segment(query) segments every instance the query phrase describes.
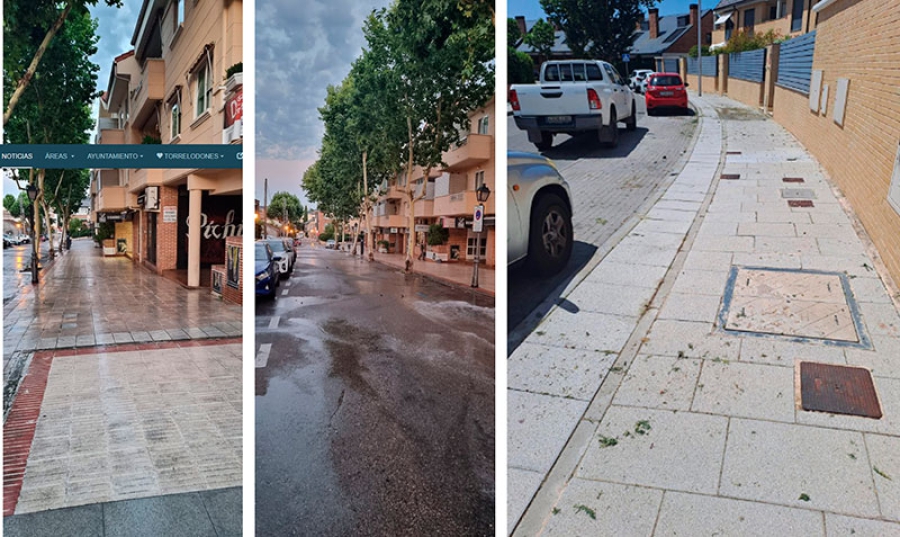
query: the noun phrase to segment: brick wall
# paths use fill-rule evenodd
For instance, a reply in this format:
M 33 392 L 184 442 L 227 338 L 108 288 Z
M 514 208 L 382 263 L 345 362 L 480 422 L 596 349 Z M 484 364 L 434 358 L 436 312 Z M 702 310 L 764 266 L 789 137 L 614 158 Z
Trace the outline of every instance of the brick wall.
M 702 89 L 704 93 L 718 93 L 718 82 L 716 77 L 708 76 L 703 76 L 703 85 Z M 689 85 L 690 90 L 691 89 L 696 92 L 699 86 L 698 81 L 698 76 L 696 75 L 686 74 L 686 81 Z
M 780 88 L 775 89 L 774 118 L 800 140 L 824 167 L 845 195 L 877 248 L 894 280 L 900 282 L 900 217 L 886 200 L 900 133 L 900 71 L 897 67 L 900 56 L 900 0 L 841 0 L 819 13 L 813 69 L 823 71 L 823 84 L 830 86 L 826 114 L 810 112 L 807 95 Z M 833 116 L 838 77 L 851 79 L 843 128 L 834 123 Z
M 686 54 L 692 47 L 697 45 L 697 35 L 696 28 L 693 28 L 683 35 L 671 46 L 665 51 L 668 53 L 682 53 Z M 705 37 L 713 32 L 713 12 L 709 11 L 705 16 L 701 17 L 701 24 L 702 44 L 705 46 L 711 45 Z
M 727 89 L 728 97 L 750 106 L 756 107 L 762 105 L 763 84 L 734 78 L 729 78 L 727 84 Z
M 165 270 L 175 269 L 177 260 L 177 223 L 163 223 L 164 208 L 169 207 L 178 207 L 178 188 L 163 186 L 160 189 L 160 210 L 157 220 L 157 257 L 156 272 L 160 273 Z

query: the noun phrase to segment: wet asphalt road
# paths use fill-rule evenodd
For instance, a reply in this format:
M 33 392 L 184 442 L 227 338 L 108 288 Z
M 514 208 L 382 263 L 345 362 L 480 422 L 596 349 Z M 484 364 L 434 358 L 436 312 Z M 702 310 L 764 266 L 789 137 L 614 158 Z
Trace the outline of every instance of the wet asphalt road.
M 258 536 L 290 535 L 433 536 L 494 535 L 494 315 L 493 300 L 335 252 L 301 246 L 292 278 L 282 281 L 276 301 L 257 301 L 256 350 L 272 344 L 267 360 L 257 355 L 256 386 L 256 532 Z

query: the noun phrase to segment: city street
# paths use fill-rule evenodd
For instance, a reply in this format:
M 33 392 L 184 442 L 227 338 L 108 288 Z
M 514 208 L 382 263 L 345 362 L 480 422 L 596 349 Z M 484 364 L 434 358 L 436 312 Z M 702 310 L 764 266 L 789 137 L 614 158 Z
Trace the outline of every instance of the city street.
M 494 535 L 494 300 L 334 251 L 302 245 L 292 276 L 282 281 L 276 300 L 258 299 L 256 321 L 256 535 L 473 535 Z
M 519 267 L 509 273 L 509 321 L 510 339 L 508 352 L 512 352 L 554 304 L 564 289 L 592 260 L 601 257 L 594 254 L 607 252 L 620 236 L 639 222 L 684 164 L 684 159 L 698 122 L 693 113 L 670 112 L 650 117 L 646 115 L 643 95 L 635 94 L 639 121 L 635 132 L 629 132 L 620 127 L 619 147 L 613 149 L 600 147 L 594 135 L 590 134 L 573 138 L 566 135 L 555 136 L 553 148 L 542 154 L 555 162 L 561 174 L 569 184 L 573 200 L 573 222 L 575 242 L 571 260 L 562 272 L 552 277 L 540 277 L 529 273 L 526 267 Z M 535 146 L 528 141 L 526 132 L 518 129 L 511 115 L 508 119 L 508 142 L 510 151 L 536 152 Z

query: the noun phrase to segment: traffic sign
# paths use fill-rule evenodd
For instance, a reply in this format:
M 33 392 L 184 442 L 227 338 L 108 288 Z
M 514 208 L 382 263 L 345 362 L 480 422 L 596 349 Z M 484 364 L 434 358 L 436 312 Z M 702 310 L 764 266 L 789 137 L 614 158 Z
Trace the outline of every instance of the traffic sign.
M 475 208 L 473 222 L 473 232 L 482 232 L 483 228 L 484 206 L 482 205 L 477 205 Z
M 622 55 L 622 61 L 626 63 L 630 62 L 630 55 L 626 53 Z

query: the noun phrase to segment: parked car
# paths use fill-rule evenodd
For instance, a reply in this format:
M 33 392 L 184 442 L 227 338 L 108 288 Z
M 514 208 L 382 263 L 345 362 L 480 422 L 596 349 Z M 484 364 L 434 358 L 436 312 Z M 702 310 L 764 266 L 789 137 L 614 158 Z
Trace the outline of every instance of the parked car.
M 335 249 L 336 247 L 336 241 L 333 239 L 328 239 L 330 240 L 326 241 L 326 249 Z
M 509 152 L 507 156 L 508 180 L 508 258 L 510 266 L 526 262 L 535 273 L 549 275 L 561 271 L 569 261 L 573 247 L 572 203 L 568 184 L 559 173 L 553 161 L 539 155 L 519 152 Z
M 276 238 L 274 239 L 267 239 L 266 242 L 273 253 L 276 262 L 276 266 L 281 277 L 288 277 L 293 268 L 290 255 L 294 251 L 291 249 L 289 250 L 286 245 L 284 239 Z
M 645 87 L 646 77 L 654 72 L 648 69 L 638 69 L 633 71 L 630 80 L 630 88 L 638 93 L 642 93 Z
M 256 290 L 256 296 L 274 297 L 276 293 L 279 281 L 278 274 L 278 270 L 275 264 L 275 257 L 271 249 L 265 241 L 257 241 L 255 244 L 255 268 Z
M 3 248 L 5 249 L 10 247 L 13 245 L 11 239 L 11 238 L 8 234 L 4 234 L 3 239 Z
M 685 89 L 687 85 L 682 80 L 679 74 L 675 73 L 655 73 L 648 78 L 647 89 L 645 95 L 645 99 L 647 114 L 651 115 L 658 109 L 663 108 L 674 107 L 687 110 L 688 106 L 688 97 Z
M 546 151 L 552 147 L 554 134 L 561 133 L 573 135 L 588 131 L 596 132 L 601 143 L 614 148 L 618 143 L 618 122 L 624 122 L 628 131 L 636 128 L 636 108 L 634 94 L 613 66 L 606 62 L 595 60 L 568 60 L 564 61 L 548 61 L 541 65 L 540 84 L 514 85 L 510 87 L 509 98 L 517 128 L 528 131 L 529 141 L 535 144 L 538 151 Z

